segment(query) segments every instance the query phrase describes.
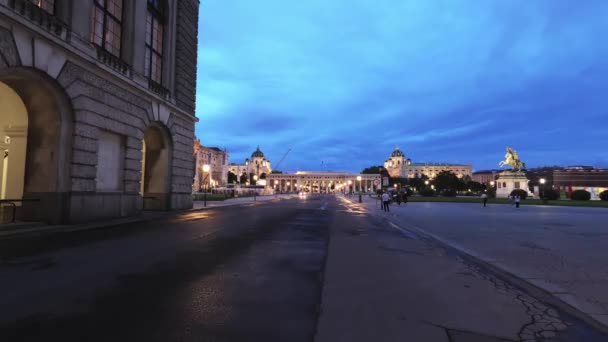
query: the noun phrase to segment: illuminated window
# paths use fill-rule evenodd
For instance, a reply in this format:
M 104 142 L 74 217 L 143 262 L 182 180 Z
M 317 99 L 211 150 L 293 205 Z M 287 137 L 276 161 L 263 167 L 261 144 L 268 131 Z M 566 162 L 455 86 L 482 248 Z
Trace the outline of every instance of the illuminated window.
M 53 0 L 29 0 L 33 3 L 38 7 L 42 9 L 50 14 L 54 15 L 55 9 L 55 1 Z
M 92 37 L 92 42 L 117 57 L 121 57 L 121 44 L 122 24 L 123 0 L 94 0 L 94 7 Z
M 145 76 L 151 80 L 162 85 L 163 57 L 162 50 L 163 52 L 164 14 L 160 0 L 148 0 L 148 8 L 146 20 L 145 61 Z

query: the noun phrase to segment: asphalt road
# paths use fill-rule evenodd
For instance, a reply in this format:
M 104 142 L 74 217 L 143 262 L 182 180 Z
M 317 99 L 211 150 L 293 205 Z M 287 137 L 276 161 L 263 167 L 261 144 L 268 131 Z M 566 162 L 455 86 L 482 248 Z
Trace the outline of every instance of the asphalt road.
M 390 220 L 367 207 L 331 196 L 318 196 L 305 199 L 282 200 L 175 215 L 151 223 L 126 225 L 98 230 L 0 242 L 0 341 L 381 341 L 481 342 L 550 340 L 555 341 L 607 341 L 608 337 L 598 330 L 477 264 L 403 227 L 392 224 Z

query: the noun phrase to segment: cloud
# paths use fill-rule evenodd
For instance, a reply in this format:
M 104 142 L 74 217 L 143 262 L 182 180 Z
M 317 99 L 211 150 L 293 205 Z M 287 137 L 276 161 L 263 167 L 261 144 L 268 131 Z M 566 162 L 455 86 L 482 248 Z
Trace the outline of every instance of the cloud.
M 608 2 L 590 0 L 580 7 L 554 0 L 489 2 L 436 0 L 371 2 L 362 0 L 340 1 L 311 0 L 304 2 L 269 0 L 261 2 L 208 0 L 201 4 L 197 97 L 198 135 L 205 144 L 223 146 L 231 150 L 231 162 L 242 162 L 259 144 L 270 159 L 278 161 L 288 148 L 293 149 L 283 164 L 285 168 L 314 169 L 322 166 L 351 171 L 382 163 L 397 143 L 415 161 L 472 162 L 476 168 L 493 167 L 502 154 L 505 144 L 510 144 L 533 157 L 529 165 L 562 164 L 558 153 L 539 153 L 548 149 L 569 151 L 582 161 L 604 163 L 607 158 L 602 146 L 608 142 L 603 135 L 588 134 L 607 124 L 608 45 L 601 43 L 608 34 Z

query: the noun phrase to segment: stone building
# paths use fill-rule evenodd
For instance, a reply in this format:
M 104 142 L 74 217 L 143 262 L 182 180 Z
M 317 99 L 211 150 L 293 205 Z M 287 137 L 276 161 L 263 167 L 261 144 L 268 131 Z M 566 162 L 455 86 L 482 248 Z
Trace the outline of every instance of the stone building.
M 230 164 L 228 168 L 230 172 L 238 176 L 239 180 L 242 175 L 246 175 L 248 179 L 248 182 L 252 183 L 251 175 L 256 175 L 260 179 L 264 179 L 272 172 L 271 163 L 265 156 L 258 145 L 256 150 L 251 154 L 251 159 L 246 159 L 244 164 Z
M 217 147 L 206 147 L 201 145 L 199 140 L 195 140 L 195 154 L 196 166 L 193 187 L 193 191 L 196 192 L 216 187 L 224 187 L 227 185 L 227 181 L 229 154 L 228 152 Z
M 380 174 L 354 174 L 343 172 L 315 171 L 299 171 L 293 174 L 272 174 L 268 175 L 266 187 L 277 192 L 289 192 L 302 191 L 315 193 L 348 192 L 357 192 L 372 193 L 381 188 L 381 178 Z
M 483 184 L 487 185 L 490 184 L 491 186 L 491 182 L 495 182 L 500 172 L 500 170 L 481 170 L 483 171 L 479 171 L 473 172 L 471 177 L 473 181 Z
M 410 178 L 419 177 L 423 175 L 427 176 L 431 180 L 438 174 L 443 171 L 449 171 L 455 174 L 460 178 L 472 175 L 472 165 L 468 164 L 436 163 L 412 163 L 411 159 L 407 158 L 403 152 L 397 146 L 388 159 L 384 162 L 384 166 L 392 177 Z
M 0 0 L 0 139 L 3 158 L 0 167 L 0 196 L 4 199 L 32 199 L 19 204 L 19 215 L 22 220 L 33 220 L 54 223 L 71 223 L 136 215 L 144 209 L 173 209 L 190 208 L 193 173 L 192 142 L 194 138 L 198 7 L 198 0 Z

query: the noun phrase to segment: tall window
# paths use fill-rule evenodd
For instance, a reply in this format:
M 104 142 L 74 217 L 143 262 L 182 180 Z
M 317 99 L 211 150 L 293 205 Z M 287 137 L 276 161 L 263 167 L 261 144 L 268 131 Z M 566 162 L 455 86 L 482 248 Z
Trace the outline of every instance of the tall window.
M 92 40 L 95 44 L 117 57 L 121 57 L 121 42 L 122 24 L 123 0 L 94 0 L 94 10 L 93 21 Z
M 29 0 L 33 3 L 38 7 L 44 10 L 49 13 L 49 14 L 54 15 L 55 0 Z
M 158 84 L 162 84 L 163 58 L 163 40 L 164 28 L 163 24 L 164 20 L 164 12 L 162 7 L 161 0 L 148 0 L 148 8 L 146 21 L 145 60 L 145 76 Z

